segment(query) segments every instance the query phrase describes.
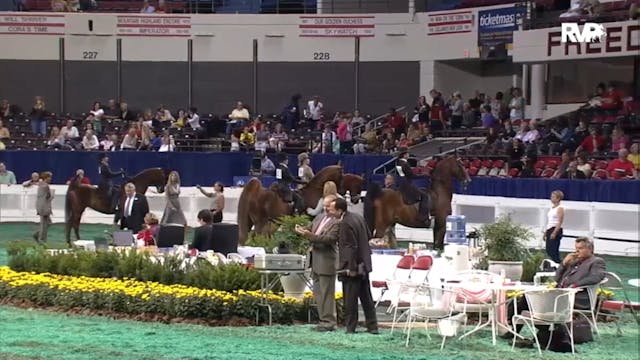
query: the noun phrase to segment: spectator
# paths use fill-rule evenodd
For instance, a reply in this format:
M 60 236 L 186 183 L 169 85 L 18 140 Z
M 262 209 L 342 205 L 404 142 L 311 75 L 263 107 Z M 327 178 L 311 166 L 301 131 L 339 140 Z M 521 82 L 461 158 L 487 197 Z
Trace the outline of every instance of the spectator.
M 524 156 L 525 152 L 524 146 L 521 140 L 517 138 L 513 138 L 512 144 L 507 150 L 507 154 L 509 157 L 509 168 L 517 168 L 522 170 L 523 164 L 521 160 Z
M 170 127 L 172 127 L 180 129 L 184 127 L 187 122 L 185 112 L 183 109 L 180 109 L 179 108 L 177 117 Z
M 561 178 L 570 179 L 585 179 L 587 178 L 584 172 L 578 170 L 576 161 L 571 161 L 569 165 L 568 169 L 561 177 Z
M 14 105 L 11 105 L 8 100 L 4 99 L 0 101 L 0 119 L 8 119 L 21 112 L 21 109 Z
M 353 127 L 356 128 L 364 125 L 366 122 L 365 118 L 362 117 L 358 109 L 355 109 L 353 113 L 353 118 L 351 122 Z
M 193 240 L 189 246 L 190 249 L 196 249 L 200 252 L 205 252 L 213 249 L 212 238 L 211 234 L 212 230 L 212 220 L 213 222 L 211 211 L 207 209 L 204 209 L 199 211 L 198 215 L 197 215 L 199 227 L 195 228 Z
M 395 178 L 393 175 L 389 174 L 387 174 L 384 179 L 384 188 L 387 189 L 393 190 L 397 190 L 397 186 L 395 182 Z
M 85 176 L 85 173 L 83 169 L 77 169 L 75 174 L 76 175 L 67 180 L 66 184 L 68 185 L 74 180 L 78 177 L 80 184 L 87 185 L 91 185 L 91 181 L 90 181 L 89 177 Z
M 67 145 L 65 143 L 65 137 L 56 126 L 52 127 L 50 136 L 47 142 L 47 146 L 50 148 L 55 149 L 67 149 Z
M 100 149 L 106 151 L 114 151 L 116 146 L 117 140 L 117 135 L 113 134 L 106 134 L 104 138 L 100 143 Z M 115 141 L 114 139 L 115 136 Z
M 511 122 L 511 120 L 507 118 L 503 122 L 503 127 L 501 133 L 501 138 L 503 143 L 510 143 L 516 135 L 515 131 L 513 129 Z
M 590 135 L 584 138 L 584 139 L 580 145 L 576 150 L 576 157 L 583 151 L 587 153 L 587 154 L 591 154 L 596 153 L 600 151 L 604 145 L 604 138 L 598 134 L 597 128 L 593 127 L 589 131 Z
M 337 135 L 340 142 L 340 148 L 343 153 L 351 152 L 353 147 L 353 139 L 352 135 L 353 133 L 353 129 L 351 123 L 351 115 L 347 114 L 340 119 L 337 130 Z
M 628 158 L 628 160 L 632 162 L 636 171 L 640 171 L 640 143 L 633 143 L 630 148 L 630 153 L 627 158 Z
M 536 177 L 534 166 L 535 162 L 536 162 L 536 158 L 525 155 L 522 159 L 523 168 L 520 174 L 521 179 L 522 178 L 532 178 Z
M 572 161 L 571 155 L 569 151 L 566 151 L 562 153 L 561 158 L 561 162 L 558 167 L 553 176 L 552 177 L 556 179 L 562 178 L 566 178 L 566 174 L 569 168 L 569 166 Z
M 607 171 L 609 178 L 617 179 L 624 178 L 638 178 L 636 169 L 631 161 L 629 161 L 627 157 L 629 153 L 628 150 L 623 148 L 618 153 L 618 158 L 610 161 L 608 166 Z
M 266 152 L 262 152 L 261 155 L 261 161 L 260 170 L 263 175 L 268 175 L 272 176 L 275 174 L 275 170 L 276 168 L 272 160 L 267 157 Z
M 602 97 L 602 103 L 600 107 L 602 109 L 609 112 L 610 114 L 615 115 L 622 107 L 622 97 L 620 93 L 616 88 L 613 82 L 609 82 L 607 90 Z
M 322 134 L 322 147 L 320 150 L 321 153 L 332 153 L 339 154 L 340 150 L 340 142 L 338 141 L 337 136 L 332 130 L 330 125 L 326 125 Z
M 451 112 L 451 125 L 452 129 L 457 129 L 461 127 L 463 120 L 463 116 L 464 106 L 461 94 L 459 91 L 453 92 L 453 100 L 450 108 Z
M 288 130 L 295 130 L 300 120 L 300 108 L 299 103 L 302 96 L 300 94 L 296 94 L 291 97 L 290 104 L 286 105 L 280 115 L 283 122 Z
M 164 134 L 161 139 L 162 143 L 158 149 L 157 151 L 160 152 L 173 152 L 175 149 L 175 144 L 173 140 L 173 137 L 168 134 Z
M 137 149 L 140 150 L 148 150 L 152 149 L 151 144 L 155 137 L 155 134 L 152 132 L 151 127 L 144 123 L 141 127 L 141 132 L 140 141 Z
M 369 123 L 366 123 L 364 132 L 360 136 L 355 138 L 356 143 L 354 144 L 353 149 L 355 154 L 363 154 L 369 151 L 375 150 L 377 146 L 377 135 Z
M 525 100 L 522 96 L 521 90 L 518 88 L 512 88 L 512 98 L 509 104 L 510 113 L 509 114 L 511 121 L 520 121 L 524 119 Z
M 0 140 L 7 139 L 8 139 L 12 136 L 10 136 L 10 132 L 3 124 L 3 122 L 0 118 Z
M 625 135 L 623 130 L 620 126 L 616 126 L 613 130 L 611 137 L 611 152 L 616 153 L 624 148 L 629 148 L 629 138 Z
M 88 117 L 85 119 L 92 124 L 94 129 L 96 133 L 101 134 L 102 132 L 102 120 L 105 113 L 102 107 L 100 102 L 97 101 L 93 103 L 92 109 L 89 113 Z
M 590 164 L 587 161 L 586 155 L 582 155 L 577 157 L 577 170 L 583 172 L 586 178 L 590 178 L 592 173 L 592 169 Z
M 435 136 L 436 132 L 446 129 L 446 122 L 444 112 L 444 104 L 439 93 L 435 94 L 436 98 L 434 98 L 429 116 L 430 120 L 430 133 Z
M 236 152 L 240 151 L 240 141 L 238 136 L 234 133 L 231 134 L 230 143 L 230 151 L 232 152 Z
M 307 112 L 305 117 L 309 119 L 312 123 L 313 128 L 318 129 L 319 127 L 319 123 L 323 118 L 323 108 L 324 106 L 322 102 L 320 102 L 320 96 L 314 96 L 312 100 L 308 101 Z
M 157 110 L 156 117 L 159 122 L 160 127 L 169 127 L 175 120 L 169 109 L 165 108 L 165 106 L 161 104 L 159 108 Z
M 33 172 L 31 175 L 30 179 L 23 182 L 22 185 L 23 187 L 27 188 L 33 186 L 38 185 L 40 178 L 40 176 L 38 172 Z
M 307 183 L 314 177 L 314 173 L 310 165 L 310 159 L 308 153 L 304 152 L 298 155 L 298 177 L 303 181 Z
M 395 108 L 390 108 L 390 112 L 387 118 L 387 126 L 392 129 L 395 135 L 398 136 L 405 131 L 405 120 L 402 114 L 398 113 Z
M 491 112 L 495 119 L 501 121 L 509 117 L 508 114 L 508 110 L 503 100 L 504 96 L 502 92 L 497 92 L 494 99 L 492 99 L 490 103 L 491 107 Z
M 133 112 L 129 110 L 128 105 L 125 101 L 120 104 L 120 114 L 119 118 L 124 121 L 130 122 L 135 120 L 137 115 Z
M 424 127 L 419 122 L 415 122 L 410 125 L 406 136 L 408 140 L 409 145 L 415 145 L 425 140 L 426 138 L 426 133 L 425 135 Z
M 248 110 L 246 109 L 241 101 L 238 101 L 235 107 L 229 115 L 229 119 L 227 125 L 226 132 L 227 136 L 230 136 L 232 131 L 236 128 L 243 128 L 250 119 L 250 115 Z
M 159 221 L 157 217 L 154 213 L 148 212 L 144 217 L 144 223 L 140 232 L 136 235 L 136 239 L 144 242 L 144 246 L 151 246 L 156 245 L 156 240 L 159 230 Z
M 187 122 L 193 130 L 197 130 L 198 131 L 202 129 L 201 125 L 200 124 L 200 118 L 198 114 L 197 113 L 197 108 L 192 106 L 189 110 L 188 116 L 187 118 Z
M 12 171 L 8 170 L 7 169 L 4 163 L 0 162 L 0 184 L 2 184 L 11 185 L 16 184 L 16 179 L 15 175 Z
M 492 109 L 490 105 L 482 105 L 481 108 L 481 119 L 483 128 L 488 129 L 490 134 L 491 133 L 495 132 L 495 128 L 498 126 L 498 122 L 497 118 L 495 118 L 492 112 Z
M 121 146 L 121 150 L 133 150 L 137 149 L 138 141 L 138 135 L 135 133 L 137 132 L 135 127 L 131 127 L 123 139 Z
M 540 138 L 540 134 L 537 128 L 537 124 L 535 120 L 531 120 L 529 125 L 525 127 L 529 129 L 523 136 L 522 139 L 523 143 L 528 144 L 532 144 L 536 142 Z
M 249 127 L 245 126 L 240 136 L 239 140 L 242 145 L 247 149 L 251 148 L 254 146 L 255 140 L 254 134 L 251 132 Z
M 46 136 L 47 130 L 47 122 L 46 117 L 48 113 L 46 109 L 46 104 L 41 96 L 36 96 L 34 105 L 30 114 L 30 120 L 33 134 L 35 135 Z
M 266 126 L 261 122 L 260 118 L 257 118 L 255 126 L 256 130 L 255 131 L 255 151 L 266 152 L 269 145 L 270 134 L 267 126 Z
M 107 106 L 104 110 L 104 118 L 107 119 L 115 120 L 116 119 L 120 119 L 122 114 L 121 106 L 119 104 L 118 105 L 114 99 L 109 99 L 111 100 L 108 100 Z
M 474 112 L 471 107 L 471 105 L 467 102 L 466 101 L 463 105 L 463 114 L 462 127 L 468 129 L 472 128 L 476 126 L 476 120 Z
M 401 137 L 396 141 L 396 148 L 398 151 L 402 151 L 407 150 L 410 144 L 409 139 L 407 138 L 405 133 L 403 133 L 399 136 Z
M 82 145 L 83 149 L 88 150 L 98 150 L 100 145 L 97 137 L 93 132 L 92 130 L 86 130 L 84 138 L 83 136 Z
M 60 135 L 66 140 L 75 140 L 80 138 L 80 136 L 78 130 L 74 125 L 74 120 L 70 119 L 68 119 L 65 126 L 61 129 L 60 130 Z
M 144 13 L 149 14 L 155 13 L 156 11 L 155 7 L 152 6 L 148 0 L 144 0 L 143 5 L 140 11 L 140 13 Z
M 428 104 L 425 96 L 421 95 L 418 99 L 418 103 L 415 109 L 417 110 L 418 114 L 418 118 L 419 122 L 424 124 L 428 123 L 429 119 L 430 106 Z

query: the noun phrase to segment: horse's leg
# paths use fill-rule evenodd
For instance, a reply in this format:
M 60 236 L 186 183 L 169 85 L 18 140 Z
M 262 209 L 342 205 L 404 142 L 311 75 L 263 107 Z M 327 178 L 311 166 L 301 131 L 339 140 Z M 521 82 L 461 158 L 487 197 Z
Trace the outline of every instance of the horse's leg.
M 444 240 L 446 229 L 446 217 L 435 216 L 434 227 L 433 225 L 433 230 L 434 250 L 444 250 Z

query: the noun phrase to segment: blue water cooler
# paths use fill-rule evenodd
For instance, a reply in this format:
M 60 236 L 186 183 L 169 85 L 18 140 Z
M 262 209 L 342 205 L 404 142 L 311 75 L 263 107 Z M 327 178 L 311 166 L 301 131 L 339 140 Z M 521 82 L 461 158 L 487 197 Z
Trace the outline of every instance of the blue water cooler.
M 466 219 L 464 215 L 449 215 L 446 219 L 446 234 L 445 239 L 446 243 L 451 244 L 468 245 L 468 241 L 466 235 Z

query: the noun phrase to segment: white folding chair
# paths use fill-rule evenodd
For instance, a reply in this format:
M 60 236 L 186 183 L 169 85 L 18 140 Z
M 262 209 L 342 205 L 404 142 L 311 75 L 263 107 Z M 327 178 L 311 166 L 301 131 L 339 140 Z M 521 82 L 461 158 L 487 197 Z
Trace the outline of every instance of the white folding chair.
M 557 289 L 534 290 L 523 293 L 529 306 L 529 311 L 524 311 L 519 315 L 514 315 L 512 319 L 512 323 L 514 327 L 518 324 L 525 324 L 534 335 L 537 347 L 540 355 L 542 354 L 540 344 L 536 335 L 537 331 L 535 325 L 550 325 L 550 331 L 549 339 L 545 349 L 549 348 L 553 336 L 554 326 L 561 325 L 565 327 L 570 337 L 572 353 L 575 353 L 573 335 L 573 311 L 575 296 L 575 290 L 571 289 L 555 288 Z M 517 336 L 514 334 L 512 348 L 514 350 Z
M 640 308 L 640 303 L 630 301 L 630 300 L 623 283 L 620 277 L 616 274 L 612 272 L 605 272 L 606 283 L 600 285 L 600 288 L 604 290 L 609 290 L 619 295 L 621 294 L 622 300 L 603 300 L 599 302 L 596 313 L 596 319 L 598 315 L 617 318 L 615 322 L 617 329 L 617 334 L 621 336 L 622 332 L 620 324 L 624 310 L 628 309 L 634 317 L 637 323 L 640 324 L 640 320 L 635 310 Z M 604 310 L 608 312 L 603 312 Z
M 247 262 L 245 258 L 241 255 L 237 253 L 228 253 L 227 255 L 227 259 L 229 263 L 246 264 Z
M 405 326 L 407 335 L 405 345 L 408 347 L 412 329 L 417 321 L 424 322 L 427 338 L 431 339 L 428 329 L 428 323 L 434 321 L 438 322 L 438 332 L 443 337 L 441 345 L 441 351 L 443 348 L 447 337 L 457 335 L 457 331 L 460 326 L 465 320 L 463 316 L 453 315 L 453 308 L 452 306 L 456 293 L 450 290 L 443 289 L 442 287 L 434 287 L 424 284 L 416 287 L 407 314 L 407 318 Z
M 226 264 L 229 262 L 226 256 L 223 254 L 219 252 L 215 252 L 214 255 L 214 256 L 218 258 L 219 262 L 219 264 Z
M 453 306 L 454 310 L 465 314 L 470 313 L 479 313 L 479 321 L 475 328 L 460 337 L 461 339 L 487 326 L 491 326 L 492 336 L 495 342 L 496 327 L 494 314 L 495 310 L 494 297 L 493 291 L 489 285 L 493 283 L 497 283 L 501 281 L 500 276 L 486 271 L 476 270 L 470 270 L 457 273 L 452 278 L 460 282 L 454 289 L 456 295 Z M 482 322 L 483 313 L 487 313 L 487 321 Z
M 596 317 L 598 300 L 598 296 L 597 292 L 601 285 L 607 282 L 606 276 L 599 284 L 591 285 L 592 286 L 579 287 L 588 293 L 589 303 L 589 309 L 574 309 L 574 313 L 580 315 L 586 319 L 589 323 L 595 334 L 599 337 L 599 330 L 597 326 L 597 321 Z

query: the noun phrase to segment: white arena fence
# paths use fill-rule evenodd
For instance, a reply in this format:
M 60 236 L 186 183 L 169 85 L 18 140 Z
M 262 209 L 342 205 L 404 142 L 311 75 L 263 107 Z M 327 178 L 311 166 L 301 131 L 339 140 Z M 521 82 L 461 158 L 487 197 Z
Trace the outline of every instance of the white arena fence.
M 640 253 L 640 205 L 611 203 L 563 201 L 566 212 L 564 224 L 564 236 L 561 246 L 561 250 L 570 251 L 574 245 L 574 238 L 578 236 L 587 236 L 595 239 L 596 253 L 617 255 L 636 256 Z M 467 222 L 467 232 L 485 223 L 489 223 L 502 214 L 510 214 L 513 220 L 530 228 L 536 236 L 528 243 L 533 247 L 544 248 L 542 235 L 546 222 L 546 214 L 550 205 L 549 200 L 464 195 L 454 194 L 452 206 L 454 214 L 465 215 Z M 36 188 L 25 188 L 20 185 L 0 185 L 0 222 L 37 222 L 38 218 L 35 211 Z M 203 195 L 194 187 L 182 187 L 180 200 L 183 210 L 190 226 L 197 226 L 197 212 L 202 209 L 209 208 L 213 201 Z M 401 226 L 396 226 L 397 239 L 415 242 L 432 242 L 432 233 L 430 229 L 414 229 Z M 224 188 L 226 202 L 223 222 L 236 223 L 237 202 L 243 188 Z M 67 185 L 52 185 L 55 194 L 53 204 L 53 222 L 64 222 L 64 207 Z M 155 193 L 155 189 L 151 188 L 146 193 L 151 211 L 161 216 L 165 206 L 164 195 Z M 87 208 L 81 222 L 109 224 L 113 223 L 113 215 L 106 215 Z M 362 205 L 350 205 L 352 210 L 361 213 Z

